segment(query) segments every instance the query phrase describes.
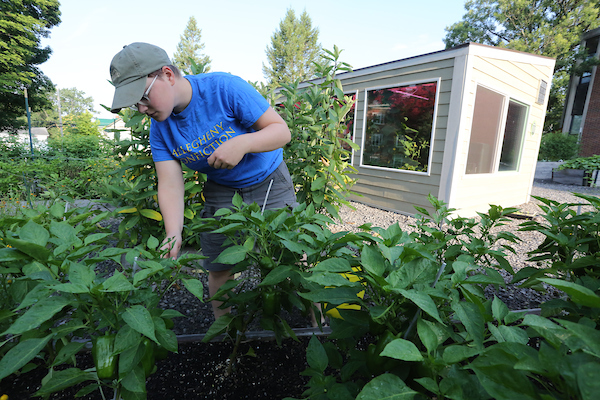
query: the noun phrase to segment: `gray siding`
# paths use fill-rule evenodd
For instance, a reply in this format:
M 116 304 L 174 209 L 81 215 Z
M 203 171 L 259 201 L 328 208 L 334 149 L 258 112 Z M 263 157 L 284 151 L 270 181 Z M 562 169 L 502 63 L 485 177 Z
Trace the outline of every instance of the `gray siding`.
M 439 84 L 433 133 L 434 137 L 429 170 L 427 174 L 385 168 L 379 169 L 360 165 L 362 149 L 353 153 L 353 165 L 357 170 L 358 183 L 352 189 L 361 196 L 352 196 L 350 199 L 366 204 L 411 215 L 415 213 L 415 205 L 431 209 L 427 197 L 430 193 L 439 198 L 439 189 L 451 91 L 454 60 L 453 56 L 432 62 L 427 60 L 409 65 L 400 65 L 384 70 L 377 70 L 346 78 L 340 76 L 345 92 L 358 91 L 355 119 L 354 142 L 362 146 L 364 123 L 366 89 L 388 86 L 398 86 L 418 82 L 429 82 L 439 80 Z

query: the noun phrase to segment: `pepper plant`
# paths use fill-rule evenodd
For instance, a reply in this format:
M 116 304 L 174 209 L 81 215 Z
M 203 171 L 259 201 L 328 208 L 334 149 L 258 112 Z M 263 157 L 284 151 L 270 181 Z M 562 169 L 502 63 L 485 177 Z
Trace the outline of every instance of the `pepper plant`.
M 176 260 L 161 258 L 158 239 L 151 236 L 145 244 L 128 249 L 107 246 L 111 232 L 106 232 L 99 224 L 111 214 L 81 208 L 66 209 L 65 204 L 56 202 L 47 210 L 43 206 L 17 214 L 3 217 L 0 223 L 3 246 L 0 250 L 0 270 L 4 282 L 3 305 L 0 324 L 2 338 L 0 368 L 0 380 L 13 373 L 30 370 L 41 364 L 48 372 L 37 395 L 46 396 L 76 384 L 91 382 L 80 391 L 80 395 L 99 389 L 110 387 L 115 390 L 115 398 L 132 399 L 145 398 L 145 379 L 154 367 L 154 356 L 164 350 L 177 351 L 177 340 L 171 329 L 171 318 L 182 316 L 177 311 L 159 309 L 159 300 L 179 279 L 197 298 L 202 299 L 202 283 L 183 273 L 183 267 L 200 256 L 185 256 Z M 81 338 L 90 340 L 96 368 L 83 370 L 77 366 L 75 355 L 87 345 Z M 61 364 L 72 364 L 70 368 L 57 370 Z M 126 262 L 121 264 L 122 254 Z
M 333 51 L 324 50 L 323 61 L 316 65 L 317 80 L 309 82 L 304 88 L 299 82 L 283 86 L 279 93 L 284 99 L 278 104 L 273 104 L 286 122 L 292 135 L 292 141 L 284 147 L 284 158 L 288 166 L 294 184 L 297 189 L 297 201 L 315 205 L 317 212 L 325 211 L 334 218 L 338 218 L 339 205 L 350 204 L 346 199 L 355 181 L 352 176 L 356 171 L 350 164 L 351 151 L 347 147 L 357 150 L 357 146 L 346 133 L 348 124 L 347 117 L 355 102 L 352 97 L 344 94 L 341 81 L 335 77 L 338 72 L 351 70 L 349 65 L 339 60 L 341 51 L 335 46 Z
M 443 203 L 431 198 L 435 212 L 417 219 L 416 231 L 410 234 L 393 225 L 387 229 L 373 228 L 373 239 L 363 241 L 358 255 L 350 258 L 338 257 L 317 265 L 310 280 L 321 282 L 321 289 L 300 294 L 311 301 L 356 304 L 360 309 L 339 309 L 340 319 L 331 319 L 332 332 L 325 344 L 313 337 L 307 351 L 308 368 L 304 373 L 311 377 L 304 399 L 365 399 L 386 397 L 456 399 L 573 399 L 592 399 L 597 393 L 599 373 L 596 367 L 600 353 L 597 345 L 600 334 L 592 317 L 600 310 L 598 286 L 586 289 L 558 279 L 540 278 L 545 282 L 567 290 L 570 304 L 548 318 L 523 312 L 512 312 L 499 298 L 487 299 L 482 289 L 488 285 L 504 285 L 504 279 L 498 274 L 497 269 L 513 270 L 503 257 L 517 237 L 499 230 L 512 210 L 492 206 L 489 213 L 479 215 L 479 219 L 448 218 L 452 211 Z M 361 285 L 333 278 L 339 273 L 355 275 Z M 586 274 L 586 281 L 589 285 L 596 279 Z M 592 223 L 597 212 L 586 216 Z M 356 296 L 359 290 L 365 290 L 364 297 Z M 576 309 L 589 311 L 583 316 Z
M 354 235 L 332 234 L 325 226 L 333 222 L 329 217 L 317 212 L 312 205 L 301 204 L 293 209 L 261 210 L 258 204 L 245 204 L 239 195 L 235 195 L 232 209 L 222 209 L 217 211 L 214 219 L 205 219 L 195 228 L 199 231 L 206 230 L 227 235 L 229 244 L 215 261 L 232 265 L 232 275 L 252 270 L 251 276 L 229 280 L 211 299 L 223 301 L 223 308 L 234 307 L 235 312 L 222 316 L 211 326 L 203 340 L 208 341 L 224 332 L 237 339 L 231 359 L 235 360 L 237 348 L 252 321 L 259 317 L 261 327 L 274 332 L 279 344 L 284 337 L 296 338 L 281 312 L 292 312 L 293 307 L 308 317 L 310 310 L 319 315 L 320 311 L 309 301 L 301 296 L 313 283 L 308 280 L 312 266 L 327 258 L 350 252 L 346 245 L 354 239 Z M 253 287 L 252 278 L 256 275 L 260 276 L 260 283 Z

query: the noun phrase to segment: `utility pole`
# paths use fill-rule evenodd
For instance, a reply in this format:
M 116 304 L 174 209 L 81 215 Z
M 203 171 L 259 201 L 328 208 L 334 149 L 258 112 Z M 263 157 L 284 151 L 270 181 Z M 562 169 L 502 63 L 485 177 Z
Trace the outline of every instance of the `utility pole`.
M 61 109 L 60 92 L 58 88 L 57 89 L 58 112 L 59 120 L 59 125 L 60 129 L 61 139 L 63 138 L 63 125 L 62 120 Z
M 25 98 L 26 114 L 27 112 L 28 127 L 29 133 L 30 147 L 32 158 L 34 155 L 33 144 L 32 140 L 31 123 L 30 111 L 28 101 L 28 97 L 27 90 L 25 87 L 24 92 Z

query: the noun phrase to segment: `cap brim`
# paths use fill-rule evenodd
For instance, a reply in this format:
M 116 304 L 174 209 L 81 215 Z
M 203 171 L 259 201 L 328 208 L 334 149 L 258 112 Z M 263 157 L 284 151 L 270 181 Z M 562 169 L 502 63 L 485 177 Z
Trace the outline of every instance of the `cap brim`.
M 111 112 L 118 113 L 123 108 L 129 107 L 140 101 L 144 92 L 147 81 L 147 76 L 143 76 L 139 78 L 115 88 L 115 92 L 111 109 Z

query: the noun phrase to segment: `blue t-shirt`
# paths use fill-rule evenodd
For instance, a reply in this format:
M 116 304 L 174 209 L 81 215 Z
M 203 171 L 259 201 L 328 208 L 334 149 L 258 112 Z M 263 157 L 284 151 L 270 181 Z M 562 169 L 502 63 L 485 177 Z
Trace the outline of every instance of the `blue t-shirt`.
M 252 126 L 268 108 L 269 104 L 264 97 L 249 84 L 239 77 L 225 73 L 214 72 L 205 74 L 185 76 L 192 86 L 192 99 L 186 108 L 180 113 L 173 113 L 163 122 L 152 121 L 150 132 L 150 143 L 154 162 L 177 160 L 191 169 L 205 173 L 208 179 L 219 184 L 236 188 L 246 187 L 261 182 L 277 168 L 282 161 L 282 149 L 260 153 L 247 153 L 234 169 L 214 169 L 208 165 L 207 159 L 219 145 L 233 137 L 253 131 Z

